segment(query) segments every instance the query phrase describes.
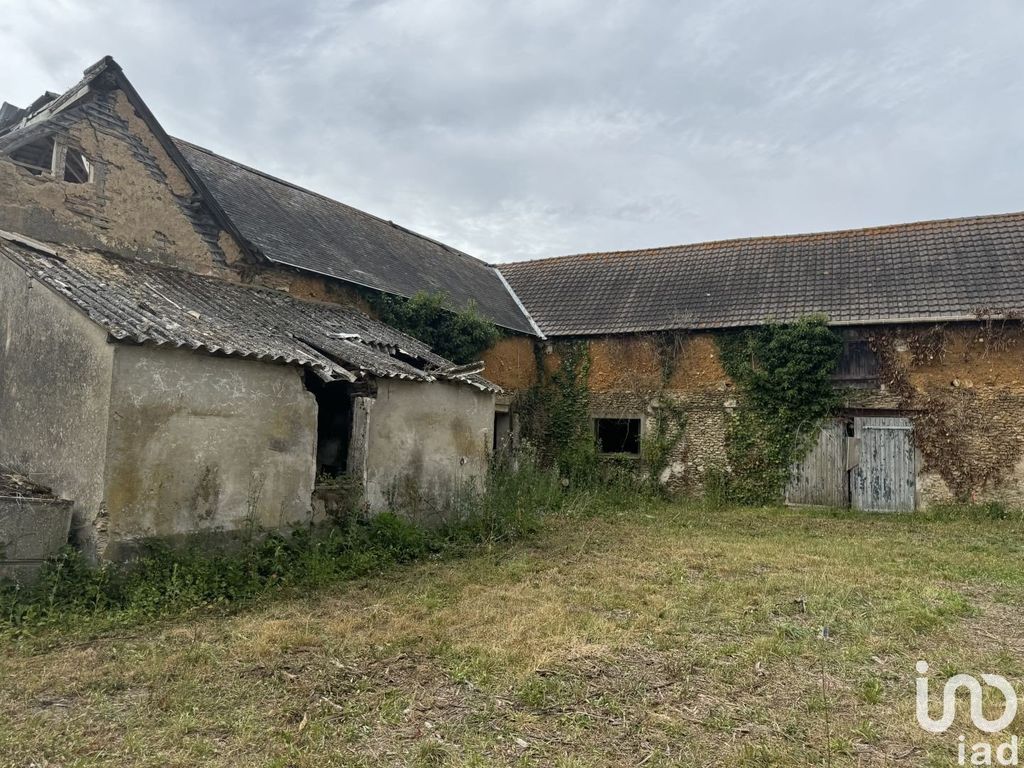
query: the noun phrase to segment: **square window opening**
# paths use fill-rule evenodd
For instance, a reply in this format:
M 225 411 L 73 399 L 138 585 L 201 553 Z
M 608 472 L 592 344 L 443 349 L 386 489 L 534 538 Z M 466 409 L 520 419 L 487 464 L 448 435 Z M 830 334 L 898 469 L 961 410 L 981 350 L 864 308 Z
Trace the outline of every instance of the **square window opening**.
M 55 144 L 53 137 L 44 137 L 20 146 L 9 154 L 9 159 L 17 165 L 28 170 L 32 174 L 37 176 L 52 173 Z
M 638 418 L 594 418 L 594 428 L 599 452 L 603 454 L 623 454 L 640 456 L 641 420 Z
M 85 155 L 76 149 L 68 148 L 65 155 L 64 181 L 77 184 L 84 184 L 92 182 L 94 177 L 94 169 L 93 165 Z

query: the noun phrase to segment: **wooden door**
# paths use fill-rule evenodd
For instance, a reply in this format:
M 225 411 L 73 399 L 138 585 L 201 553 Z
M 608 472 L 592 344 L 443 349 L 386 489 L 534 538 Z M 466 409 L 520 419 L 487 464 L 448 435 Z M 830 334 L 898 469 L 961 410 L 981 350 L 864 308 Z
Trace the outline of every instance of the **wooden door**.
M 911 423 L 908 419 L 899 417 L 855 417 L 854 422 L 854 443 L 851 447 L 855 454 L 850 475 L 850 497 L 852 506 L 856 509 L 872 511 L 913 511 L 915 507 L 916 461 Z
M 847 448 L 846 425 L 842 420 L 834 419 L 823 424 L 816 442 L 803 459 L 792 466 L 784 500 L 787 504 L 844 507 L 849 506 L 849 484 L 847 468 Z

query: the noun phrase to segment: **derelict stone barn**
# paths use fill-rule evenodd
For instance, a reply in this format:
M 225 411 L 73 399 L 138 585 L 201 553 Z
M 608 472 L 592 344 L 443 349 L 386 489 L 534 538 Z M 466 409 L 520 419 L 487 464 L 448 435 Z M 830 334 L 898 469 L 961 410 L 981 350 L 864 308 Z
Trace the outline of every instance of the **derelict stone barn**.
M 768 237 L 637 251 L 572 256 L 494 267 L 426 237 L 168 136 L 114 61 L 107 57 L 64 94 L 47 93 L 23 110 L 4 103 L 0 116 L 0 470 L 28 475 L 73 504 L 72 541 L 98 557 L 120 557 L 145 538 L 311 521 L 315 483 L 320 475 L 355 474 L 372 509 L 389 508 L 403 488 L 442 507 L 459 485 L 482 482 L 491 449 L 516 437 L 516 401 L 558 357 L 564 343 L 584 341 L 588 354 L 593 427 L 602 449 L 637 461 L 654 405 L 669 397 L 687 413 L 685 433 L 661 479 L 680 489 L 699 489 L 710 468 L 721 467 L 737 392 L 721 364 L 715 336 L 724 331 L 822 314 L 843 334 L 845 349 L 836 377 L 845 405 L 791 479 L 786 500 L 874 509 L 910 509 L 949 497 L 1024 501 L 1024 381 L 1019 316 L 1024 307 L 1024 215 L 1013 214 L 792 237 Z M 505 334 L 478 365 L 458 366 L 435 355 L 426 345 L 374 319 L 367 296 L 405 296 L 444 291 L 458 308 L 473 304 Z
M 605 449 L 639 457 L 641 436 L 649 427 L 653 404 L 666 397 L 680 404 L 688 415 L 684 437 L 662 479 L 683 488 L 699 488 L 707 470 L 725 465 L 727 428 L 736 406 L 736 389 L 723 369 L 715 336 L 729 330 L 823 314 L 844 339 L 844 351 L 834 378 L 844 404 L 836 419 L 826 424 L 816 446 L 794 471 L 786 495 L 787 502 L 886 510 L 909 510 L 954 498 L 1024 504 L 1024 341 L 1019 320 L 1024 306 L 1024 214 L 1007 214 L 807 235 L 754 238 L 626 252 L 584 254 L 501 266 L 502 273 L 553 346 L 548 357 L 557 357 L 558 341 L 585 341 L 591 360 L 589 383 L 595 430 Z M 487 356 L 489 375 L 507 389 L 527 386 L 536 379 L 537 362 L 510 340 Z

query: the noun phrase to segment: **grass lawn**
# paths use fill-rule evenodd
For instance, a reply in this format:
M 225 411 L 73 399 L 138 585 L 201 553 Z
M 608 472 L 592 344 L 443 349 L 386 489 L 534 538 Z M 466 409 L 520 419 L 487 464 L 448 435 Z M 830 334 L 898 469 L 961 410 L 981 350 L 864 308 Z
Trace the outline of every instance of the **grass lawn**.
M 1024 692 L 1024 545 L 1021 521 L 959 520 L 787 510 L 702 510 L 698 507 L 658 505 L 598 516 L 570 515 L 553 520 L 533 542 L 394 570 L 314 595 L 269 600 L 228 615 L 204 614 L 90 636 L 47 636 L 8 642 L 0 657 L 0 763 L 15 766 L 145 765 L 410 766 L 949 766 L 956 763 L 956 735 L 982 738 L 960 718 L 949 733 L 932 737 L 917 726 L 914 711 L 914 662 L 927 658 L 937 679 L 931 684 L 935 716 L 941 677 L 959 672 L 1003 674 Z

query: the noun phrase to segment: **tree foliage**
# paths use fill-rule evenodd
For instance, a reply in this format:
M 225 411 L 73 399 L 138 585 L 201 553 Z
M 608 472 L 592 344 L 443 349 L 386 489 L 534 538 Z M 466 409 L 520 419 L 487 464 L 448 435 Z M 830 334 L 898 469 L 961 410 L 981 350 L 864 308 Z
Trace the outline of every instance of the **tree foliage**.
M 427 344 L 437 354 L 458 364 L 474 362 L 500 338 L 500 332 L 496 326 L 481 315 L 473 302 L 463 309 L 456 308 L 445 294 L 420 292 L 408 299 L 384 294 L 375 295 L 370 302 L 383 322 Z

